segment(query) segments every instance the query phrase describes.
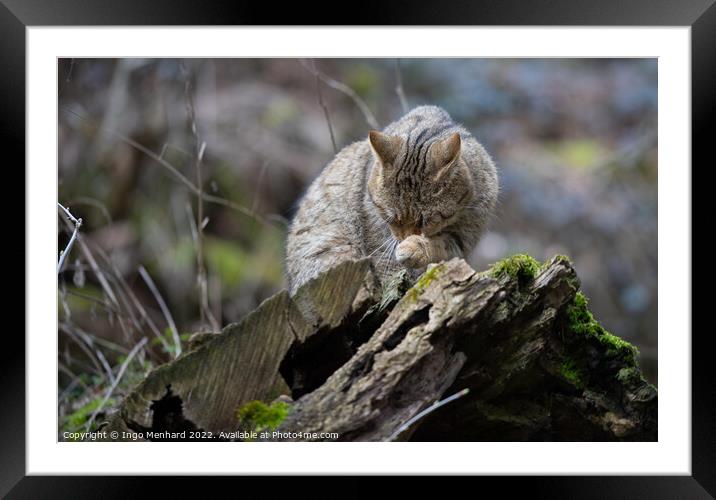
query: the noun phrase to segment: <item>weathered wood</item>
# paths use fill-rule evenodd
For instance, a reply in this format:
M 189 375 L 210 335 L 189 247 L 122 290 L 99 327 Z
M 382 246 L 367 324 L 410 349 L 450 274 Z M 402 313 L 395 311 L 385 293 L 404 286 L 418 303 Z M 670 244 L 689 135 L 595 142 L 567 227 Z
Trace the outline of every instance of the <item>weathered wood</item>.
M 644 381 L 630 354 L 630 346 L 619 344 L 623 353 L 601 338 L 577 337 L 567 316 L 580 283 L 568 259 L 557 257 L 545 266 L 534 279 L 517 266 L 515 275 L 478 274 L 459 259 L 432 267 L 402 299 L 370 341 L 319 389 L 300 399 L 278 431 L 338 433 L 340 440 L 385 440 L 414 414 L 441 398 L 467 388 L 471 394 L 439 409 L 400 437 L 421 440 L 656 440 L 656 390 Z
M 290 394 L 295 400 L 288 415 L 271 440 L 304 440 L 307 433 L 337 433 L 339 440 L 386 440 L 392 438 L 405 422 L 435 402 L 467 387 L 469 394 L 438 409 L 399 434 L 399 440 L 656 440 L 656 389 L 642 379 L 633 347 L 603 331 L 588 312 L 573 267 L 567 259 L 559 256 L 540 267 L 528 257 L 518 256 L 479 274 L 458 258 L 432 266 L 407 292 L 404 275 L 379 294 L 366 260 L 343 264 L 306 285 L 291 299 L 285 292 L 270 298 L 240 324 L 231 326 L 173 362 L 154 371 L 123 403 L 116 417 L 130 428 L 159 430 L 179 427 L 229 431 L 238 429 L 235 408 L 254 399 L 270 402 L 280 394 Z M 175 397 L 174 409 L 157 418 L 157 409 L 166 397 Z
M 297 350 L 314 335 L 337 329 L 352 315 L 376 301 L 366 290 L 370 279 L 368 260 L 341 264 L 327 273 L 320 279 L 307 283 L 293 301 L 285 290 L 266 300 L 240 323 L 229 325 L 217 334 L 203 335 L 193 338 L 188 351 L 179 358 L 152 371 L 122 403 L 117 414 L 112 417 L 106 430 L 123 430 L 124 426 L 137 431 L 158 430 L 176 431 L 194 429 L 231 432 L 236 429 L 236 409 L 245 403 L 254 400 L 269 400 L 291 392 L 280 371 L 281 364 L 290 356 L 289 349 Z M 360 290 L 363 298 L 356 300 Z M 164 412 L 158 416 L 157 409 Z

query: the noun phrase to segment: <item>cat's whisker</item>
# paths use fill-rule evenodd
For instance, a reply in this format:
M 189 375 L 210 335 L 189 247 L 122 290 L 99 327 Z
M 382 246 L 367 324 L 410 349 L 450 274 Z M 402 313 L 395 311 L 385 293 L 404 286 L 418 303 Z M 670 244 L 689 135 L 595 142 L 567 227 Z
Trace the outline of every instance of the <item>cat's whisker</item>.
M 380 272 L 381 278 L 385 278 L 385 275 L 387 271 L 387 267 L 390 261 L 391 254 L 391 249 L 394 245 L 395 240 L 388 240 L 392 243 L 387 246 L 381 254 L 376 264 L 376 268 Z
M 390 248 L 390 244 L 386 245 L 375 263 L 375 269 L 379 273 L 381 281 L 383 278 L 382 267 Z M 391 240 L 387 240 L 386 243 L 390 243 Z
M 390 245 L 391 247 L 390 243 L 381 253 L 380 260 L 379 258 L 379 263 L 381 263 L 382 264 L 384 260 L 388 259 L 390 255 Z
M 390 236 L 384 240 L 383 243 L 370 253 L 367 257 L 371 257 L 373 255 L 387 244 L 393 239 L 392 236 Z
M 391 254 L 390 255 L 391 259 L 390 259 L 392 263 L 398 262 L 396 261 L 395 254 L 396 250 L 399 243 L 398 241 L 395 241 L 391 250 Z
M 371 257 L 387 243 L 385 242 L 383 242 L 383 243 L 367 255 L 366 257 Z
M 394 239 L 388 249 L 386 261 L 384 266 L 382 274 L 385 276 L 388 272 L 388 268 L 389 268 L 394 255 L 395 249 L 397 248 L 398 242 L 398 241 Z

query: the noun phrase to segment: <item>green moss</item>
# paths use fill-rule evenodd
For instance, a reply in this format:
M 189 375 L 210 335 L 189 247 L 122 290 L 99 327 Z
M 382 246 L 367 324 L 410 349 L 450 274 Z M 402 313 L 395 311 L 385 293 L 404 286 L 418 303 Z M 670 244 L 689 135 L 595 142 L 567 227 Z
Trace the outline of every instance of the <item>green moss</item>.
M 99 407 L 104 397 L 99 397 L 90 401 L 78 409 L 64 417 L 62 428 L 64 430 L 74 432 L 84 427 L 91 416 Z M 116 400 L 110 397 L 106 403 L 105 402 L 104 408 L 111 408 L 116 404 Z M 91 429 L 89 430 L 95 430 L 99 422 L 95 421 Z
M 260 432 L 266 429 L 273 430 L 277 428 L 287 416 L 290 410 L 290 405 L 284 402 L 278 401 L 268 405 L 262 401 L 254 400 L 245 404 L 236 411 L 237 418 L 242 426 L 248 430 Z
M 495 263 L 490 270 L 491 276 L 498 279 L 507 276 L 512 278 L 516 278 L 522 283 L 532 280 L 536 276 L 539 271 L 541 266 L 539 262 L 529 255 L 523 254 L 517 254 L 508 258 L 502 260 Z
M 588 308 L 588 300 L 582 292 L 577 292 L 572 302 L 567 309 L 567 313 L 569 324 L 571 331 L 579 335 L 583 335 L 597 340 L 607 349 L 607 353 L 622 357 L 629 367 L 635 367 L 638 353 L 636 347 L 629 343 L 605 330 L 594 318 Z
M 559 261 L 563 261 L 570 264 L 572 263 L 571 259 L 567 256 L 565 255 L 559 254 L 557 255 L 553 258 Z
M 627 367 L 620 369 L 616 376 L 617 379 L 623 384 L 628 384 L 641 381 L 642 379 L 640 371 L 634 367 Z
M 420 276 L 414 286 L 409 289 L 406 294 L 410 300 L 416 301 L 419 296 L 423 294 L 425 290 L 429 285 L 432 282 L 437 278 L 442 270 L 444 270 L 445 264 L 439 264 L 431 267 L 424 273 Z
M 584 387 L 584 382 L 580 371 L 572 359 L 565 359 L 560 367 L 560 374 L 571 384 L 578 388 Z

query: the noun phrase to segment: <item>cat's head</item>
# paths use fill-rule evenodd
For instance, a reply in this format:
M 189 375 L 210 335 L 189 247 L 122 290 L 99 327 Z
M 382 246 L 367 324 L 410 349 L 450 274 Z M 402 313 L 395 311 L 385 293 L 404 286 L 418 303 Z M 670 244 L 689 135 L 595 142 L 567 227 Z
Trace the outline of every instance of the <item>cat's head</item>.
M 467 166 L 461 156 L 462 141 L 458 133 L 410 147 L 403 137 L 370 131 L 369 140 L 375 160 L 368 183 L 370 198 L 396 238 L 400 241 L 413 234 L 435 235 L 454 223 L 462 211 L 472 199 L 473 191 L 471 175 Z

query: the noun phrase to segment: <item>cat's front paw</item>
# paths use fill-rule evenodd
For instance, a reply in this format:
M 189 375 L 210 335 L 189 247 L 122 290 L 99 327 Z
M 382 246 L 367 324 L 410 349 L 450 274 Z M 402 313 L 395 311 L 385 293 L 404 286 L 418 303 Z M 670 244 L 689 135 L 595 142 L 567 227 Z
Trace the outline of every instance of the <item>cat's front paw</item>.
M 402 265 L 407 267 L 416 269 L 424 267 L 429 263 L 427 249 L 428 241 L 424 236 L 418 235 L 411 235 L 401 242 L 397 247 L 395 253 L 396 260 Z

